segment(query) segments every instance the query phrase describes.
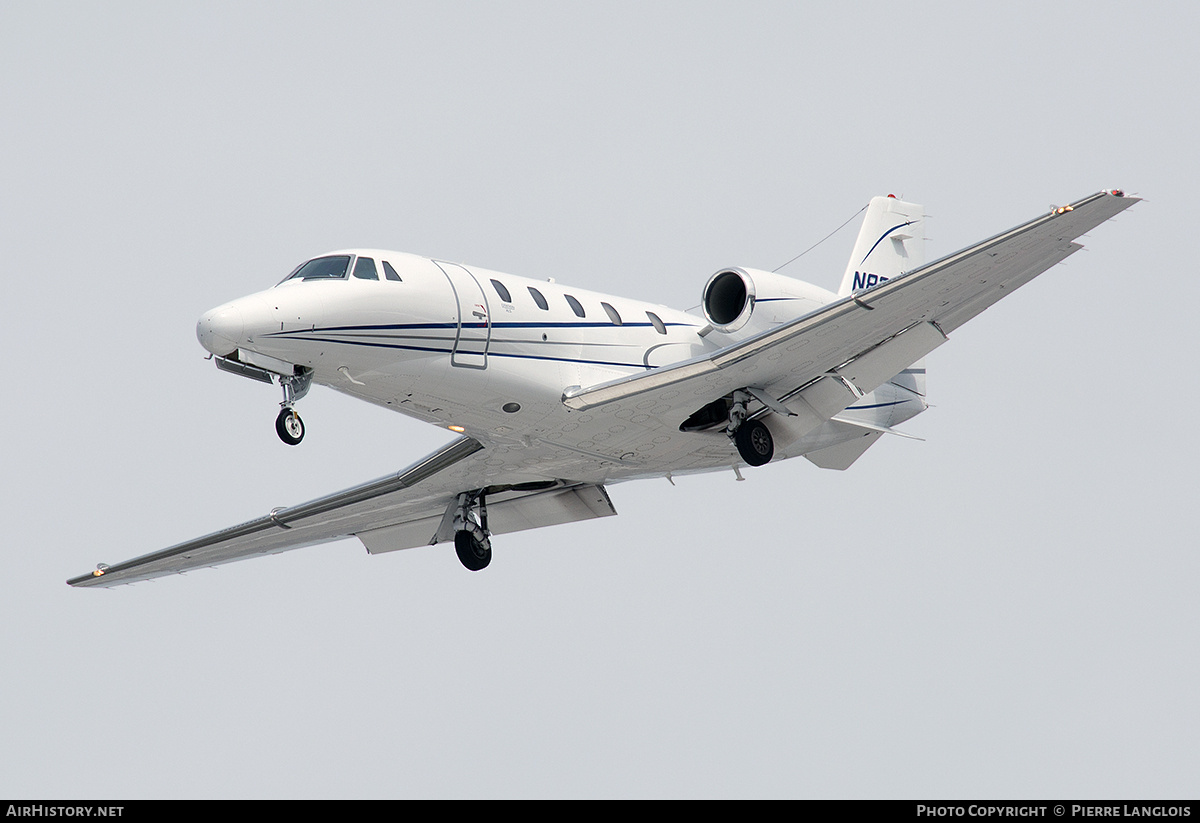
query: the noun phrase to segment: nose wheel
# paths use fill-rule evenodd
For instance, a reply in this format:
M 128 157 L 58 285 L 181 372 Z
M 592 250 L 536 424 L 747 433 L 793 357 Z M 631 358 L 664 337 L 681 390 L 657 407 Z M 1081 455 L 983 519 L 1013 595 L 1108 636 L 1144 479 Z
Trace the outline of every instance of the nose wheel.
M 304 437 L 304 423 L 294 409 L 286 407 L 281 410 L 276 420 L 276 431 L 281 440 L 288 445 L 298 445 Z

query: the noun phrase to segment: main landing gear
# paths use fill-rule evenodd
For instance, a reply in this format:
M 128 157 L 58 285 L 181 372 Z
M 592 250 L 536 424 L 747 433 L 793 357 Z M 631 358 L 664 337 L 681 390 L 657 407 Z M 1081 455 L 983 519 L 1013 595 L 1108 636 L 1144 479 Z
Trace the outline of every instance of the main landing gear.
M 483 491 L 477 492 L 464 492 L 459 495 L 459 507 L 454 519 L 455 547 L 458 558 L 465 568 L 472 571 L 477 571 L 487 567 L 490 562 L 492 554 L 487 524 L 487 514 Z
M 729 411 L 729 423 L 725 431 L 736 446 L 741 457 L 749 466 L 756 467 L 770 462 L 774 454 L 773 438 L 770 431 L 761 420 L 747 418 L 747 405 L 752 396 L 747 392 L 740 390 L 734 392 L 732 405 Z
M 301 374 L 289 376 L 280 376 L 279 380 L 285 398 L 281 403 L 281 409 L 275 424 L 277 434 L 283 442 L 289 445 L 298 445 L 304 437 L 304 424 L 293 405 L 306 394 L 311 386 L 312 378 L 311 371 L 306 371 Z
M 764 465 L 773 458 L 773 438 L 769 430 L 760 420 L 751 420 L 743 423 L 732 436 L 741 457 L 749 465 L 753 467 Z

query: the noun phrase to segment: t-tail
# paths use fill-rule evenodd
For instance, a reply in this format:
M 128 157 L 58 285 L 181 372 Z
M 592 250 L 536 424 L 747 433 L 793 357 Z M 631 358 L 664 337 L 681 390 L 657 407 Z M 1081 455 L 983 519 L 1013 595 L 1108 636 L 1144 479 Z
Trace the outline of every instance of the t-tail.
M 924 211 L 922 206 L 900 200 L 892 195 L 875 197 L 870 201 L 838 294 L 844 296 L 870 288 L 924 264 Z
M 868 289 L 924 264 L 925 260 L 925 216 L 923 206 L 901 200 L 892 195 L 874 197 L 870 202 L 838 292 L 839 297 Z M 889 381 L 925 398 L 925 364 L 923 359 Z

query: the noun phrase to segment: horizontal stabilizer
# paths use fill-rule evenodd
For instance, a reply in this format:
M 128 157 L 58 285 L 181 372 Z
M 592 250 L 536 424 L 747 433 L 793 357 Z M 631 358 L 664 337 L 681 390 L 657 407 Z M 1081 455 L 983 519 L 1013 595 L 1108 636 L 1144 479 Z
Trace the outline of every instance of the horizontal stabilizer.
M 890 427 L 876 425 L 868 423 L 845 418 L 841 416 L 836 415 L 831 418 L 831 421 L 883 434 L 889 434 L 924 442 L 924 438 L 909 434 Z

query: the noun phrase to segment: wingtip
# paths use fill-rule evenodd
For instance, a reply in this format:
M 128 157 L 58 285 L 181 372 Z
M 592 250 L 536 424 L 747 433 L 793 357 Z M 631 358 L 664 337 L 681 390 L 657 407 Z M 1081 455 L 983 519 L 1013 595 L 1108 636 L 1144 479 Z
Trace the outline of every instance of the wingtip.
M 104 563 L 99 563 L 95 569 L 89 573 L 68 579 L 66 583 L 73 587 L 85 587 L 96 584 L 97 579 L 105 575 L 110 567 Z
M 1120 188 L 1114 188 L 1110 189 L 1105 189 L 1103 193 L 1110 196 L 1124 199 L 1131 205 L 1136 202 L 1140 202 L 1143 198 L 1134 193 L 1129 193 Z

